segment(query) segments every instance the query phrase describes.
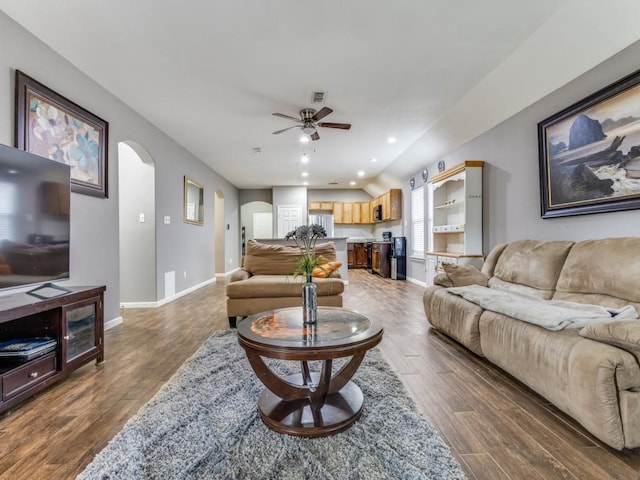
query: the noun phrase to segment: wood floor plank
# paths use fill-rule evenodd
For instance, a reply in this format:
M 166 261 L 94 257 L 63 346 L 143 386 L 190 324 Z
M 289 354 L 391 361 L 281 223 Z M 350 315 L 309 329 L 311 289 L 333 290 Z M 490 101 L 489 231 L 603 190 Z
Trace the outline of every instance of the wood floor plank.
M 578 424 L 514 378 L 430 327 L 424 316 L 422 301 L 423 288 L 407 282 L 383 279 L 364 270 L 349 270 L 350 281 L 344 295 L 344 306 L 381 321 L 386 333 L 378 349 L 398 375 L 421 412 L 441 433 L 470 480 L 539 479 L 636 480 L 640 462 L 640 449 L 617 452 L 595 439 Z M 218 281 L 158 308 L 122 310 L 124 323 L 105 333 L 105 364 L 85 365 L 66 379 L 0 416 L 0 480 L 73 479 L 141 407 L 154 395 L 176 370 L 214 331 L 228 327 L 225 304 L 224 281 Z

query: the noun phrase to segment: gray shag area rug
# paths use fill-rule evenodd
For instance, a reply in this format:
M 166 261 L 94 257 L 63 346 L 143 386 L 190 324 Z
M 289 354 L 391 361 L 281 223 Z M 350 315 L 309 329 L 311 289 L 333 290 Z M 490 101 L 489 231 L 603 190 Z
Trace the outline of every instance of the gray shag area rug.
M 361 388 L 364 396 L 364 407 L 360 419 L 347 431 L 328 437 L 311 439 L 277 434 L 264 425 L 257 412 L 257 402 L 263 387 L 250 366 L 233 329 L 214 333 L 190 359 L 184 363 L 162 389 L 139 411 L 95 458 L 77 479 L 297 479 L 332 480 L 365 479 L 465 479 L 463 472 L 438 433 L 417 410 L 400 381 L 377 349 L 370 350 L 352 380 Z M 270 368 L 281 373 L 299 373 L 299 362 L 269 361 Z

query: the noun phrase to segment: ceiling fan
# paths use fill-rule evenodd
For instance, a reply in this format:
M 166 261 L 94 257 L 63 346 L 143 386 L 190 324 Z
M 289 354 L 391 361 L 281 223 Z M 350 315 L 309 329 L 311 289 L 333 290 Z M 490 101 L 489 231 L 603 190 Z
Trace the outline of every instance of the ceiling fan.
M 301 124 L 273 132 L 273 134 L 279 134 L 284 132 L 293 128 L 299 128 L 313 140 L 317 140 L 320 138 L 316 127 L 333 128 L 347 130 L 351 128 L 351 124 L 342 123 L 320 122 L 320 120 L 334 111 L 330 108 L 324 107 L 318 111 L 310 108 L 301 109 L 299 113 L 300 117 L 299 119 L 291 116 L 279 113 L 274 113 L 272 115 L 296 121 Z

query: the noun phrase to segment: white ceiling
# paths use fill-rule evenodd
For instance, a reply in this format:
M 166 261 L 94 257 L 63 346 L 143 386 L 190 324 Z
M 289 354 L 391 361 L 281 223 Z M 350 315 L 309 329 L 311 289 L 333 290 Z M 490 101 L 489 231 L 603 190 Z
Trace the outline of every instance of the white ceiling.
M 637 20 L 629 23 L 630 36 L 607 42 L 608 49 L 583 50 L 580 62 L 571 68 L 560 67 L 557 81 L 519 85 L 517 99 L 480 118 L 468 118 L 464 137 L 450 138 L 419 158 L 407 154 L 444 127 L 465 122 L 464 107 L 474 105 L 474 97 L 498 96 L 506 93 L 495 80 L 496 72 L 522 72 L 528 68 L 514 61 L 535 40 L 548 54 L 562 45 L 562 39 L 585 25 L 585 13 L 570 10 L 584 6 L 581 0 L 323 0 L 192 0 L 187 2 L 175 0 L 0 0 L 0 9 L 239 188 L 310 184 L 309 188 L 346 187 L 355 179 L 360 189 L 384 180 L 388 185 L 402 180 L 438 155 L 484 131 L 605 58 L 638 37 Z M 298 128 L 276 136 L 271 133 L 295 124 L 272 115 L 275 111 L 296 117 L 301 108 L 327 105 L 335 111 L 323 121 L 352 123 L 351 131 L 319 128 L 320 140 L 302 145 Z M 324 105 L 311 105 L 313 91 L 327 92 Z M 606 16 L 599 8 L 587 8 L 595 18 Z M 304 152 L 312 159 L 306 166 L 299 161 Z M 395 144 L 386 143 L 389 136 L 398 138 Z M 365 172 L 365 178 L 357 179 L 359 169 Z M 573 24 L 558 20 L 575 17 Z

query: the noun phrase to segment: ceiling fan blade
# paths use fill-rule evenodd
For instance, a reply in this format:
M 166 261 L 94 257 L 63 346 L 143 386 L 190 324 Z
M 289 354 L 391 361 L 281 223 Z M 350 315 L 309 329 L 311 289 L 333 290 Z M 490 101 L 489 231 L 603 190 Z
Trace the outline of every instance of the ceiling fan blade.
M 320 139 L 320 137 L 318 133 L 317 132 L 317 131 L 315 132 L 310 136 L 311 140 L 315 141 Z
M 341 123 L 321 122 L 317 124 L 319 125 L 317 126 L 328 128 L 334 128 L 347 130 L 351 128 L 351 124 Z
M 289 127 L 273 132 L 273 134 L 277 134 L 276 135 L 284 132 L 293 128 L 300 128 L 300 126 L 291 126 L 293 127 Z
M 302 121 L 298 118 L 297 118 L 287 115 L 279 113 L 274 113 L 271 115 L 287 119 L 293 120 L 297 122 L 298 122 Z
M 322 109 L 315 113 L 311 119 L 314 121 L 318 121 L 333 112 L 332 108 L 327 107 L 323 107 Z

